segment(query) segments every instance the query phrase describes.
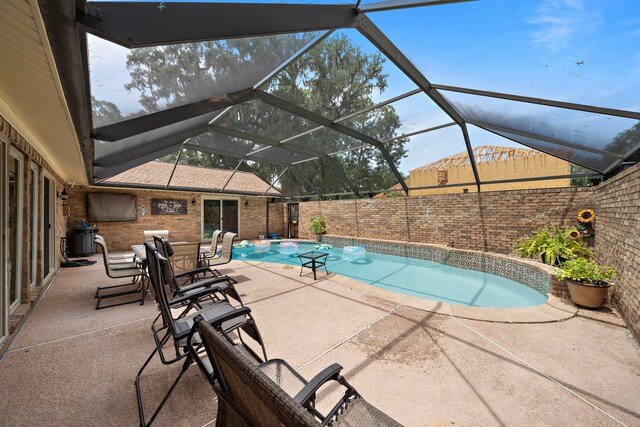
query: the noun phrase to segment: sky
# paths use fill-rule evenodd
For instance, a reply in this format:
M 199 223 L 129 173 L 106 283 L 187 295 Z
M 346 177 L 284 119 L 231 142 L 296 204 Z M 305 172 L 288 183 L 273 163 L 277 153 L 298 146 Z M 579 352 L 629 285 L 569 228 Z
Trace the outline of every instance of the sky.
M 635 111 L 640 111 L 640 0 L 482 0 L 472 2 L 371 13 L 367 15 L 432 83 L 516 94 Z M 480 110 L 490 108 L 494 113 L 506 117 L 533 116 L 540 123 L 555 119 L 554 132 L 571 140 L 582 134 L 594 134 L 606 139 L 633 125 L 633 120 L 613 120 L 593 114 L 562 111 L 506 101 L 494 101 L 467 95 L 444 93 L 456 105 L 466 105 Z M 126 49 L 91 37 L 92 89 L 96 97 L 115 102 L 126 112 L 133 97 L 121 87 L 127 78 L 125 66 Z M 412 169 L 466 149 L 458 127 L 451 127 L 412 138 L 406 147 L 410 154 L 400 163 L 400 170 L 405 173 Z M 420 94 L 394 104 L 403 124 L 401 133 L 427 128 L 450 121 L 425 95 Z M 412 82 L 388 61 L 384 69 L 389 76 L 389 88 L 382 94 L 375 93 L 375 101 L 381 101 L 416 88 Z M 470 125 L 472 145 L 517 145 Z M 343 31 L 366 52 L 376 52 L 375 48 L 355 30 Z M 326 0 L 312 3 L 331 3 Z

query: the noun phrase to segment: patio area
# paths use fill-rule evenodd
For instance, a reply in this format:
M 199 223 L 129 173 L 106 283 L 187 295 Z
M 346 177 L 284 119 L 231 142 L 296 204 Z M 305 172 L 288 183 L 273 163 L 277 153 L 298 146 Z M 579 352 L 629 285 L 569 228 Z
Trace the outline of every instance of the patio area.
M 484 425 L 640 425 L 640 359 L 637 346 L 615 312 L 584 313 L 561 322 L 533 324 L 494 323 L 469 320 L 412 308 L 361 292 L 338 278 L 320 273 L 316 282 L 309 275 L 298 277 L 299 270 L 272 264 L 252 264 L 234 261 L 221 271 L 239 280 L 237 287 L 243 299 L 252 310 L 266 344 L 268 356 L 286 359 L 308 379 L 332 362 L 341 363 L 344 375 L 371 404 L 407 426 Z M 93 266 L 61 270 L 0 364 L 0 411 L 3 425 L 138 425 L 133 378 L 154 346 L 149 328 L 158 311 L 149 296 L 144 306 L 134 304 L 96 311 L 93 295 L 97 285 L 109 283 L 99 256 L 92 257 L 99 262 Z M 156 425 L 212 425 L 216 414 L 215 393 L 193 365 L 157 419 Z M 162 366 L 156 358 L 143 380 L 143 394 L 149 406 L 161 396 L 181 365 Z

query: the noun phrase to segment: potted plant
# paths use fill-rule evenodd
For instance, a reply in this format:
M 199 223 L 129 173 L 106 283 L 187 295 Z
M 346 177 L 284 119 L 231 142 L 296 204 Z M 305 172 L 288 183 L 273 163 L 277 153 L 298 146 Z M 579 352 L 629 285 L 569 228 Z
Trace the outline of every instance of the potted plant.
M 309 230 L 316 235 L 317 241 L 321 241 L 321 235 L 326 232 L 326 224 L 324 219 L 321 216 L 311 217 L 309 225 Z
M 547 226 L 535 234 L 527 237 L 515 249 L 521 257 L 535 258 L 540 257 L 543 262 L 549 265 L 558 266 L 565 261 L 579 257 L 587 257 L 592 256 L 592 252 L 583 244 L 580 233 L 574 233 L 572 229 L 562 228 L 551 226 L 551 231 Z
M 617 272 L 611 267 L 601 266 L 582 257 L 564 262 L 556 275 L 560 280 L 564 280 L 567 284 L 572 301 L 577 305 L 590 308 L 598 308 L 602 306 L 605 300 L 610 285 L 609 281 L 617 276 Z

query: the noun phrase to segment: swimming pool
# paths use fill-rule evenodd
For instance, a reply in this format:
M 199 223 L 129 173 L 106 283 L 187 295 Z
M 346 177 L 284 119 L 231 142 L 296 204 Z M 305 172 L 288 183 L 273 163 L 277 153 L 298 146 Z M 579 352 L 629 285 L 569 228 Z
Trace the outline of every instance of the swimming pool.
M 500 276 L 484 272 L 454 267 L 431 261 L 392 255 L 367 252 L 365 256 L 360 256 L 350 259 L 351 255 L 336 247 L 332 249 L 322 249 L 318 251 L 328 253 L 327 269 L 331 272 L 352 278 L 365 283 L 387 290 L 417 297 L 460 305 L 482 307 L 505 308 L 527 307 L 543 304 L 548 299 L 546 295 L 516 281 Z M 300 268 L 298 254 L 314 250 L 314 244 L 299 243 L 298 253 L 281 253 L 278 243 L 272 242 L 268 251 L 256 252 L 251 248 L 239 250 L 234 249 L 233 259 L 257 262 L 267 262 L 291 265 Z M 291 248 L 283 248 L 283 252 L 290 252 Z

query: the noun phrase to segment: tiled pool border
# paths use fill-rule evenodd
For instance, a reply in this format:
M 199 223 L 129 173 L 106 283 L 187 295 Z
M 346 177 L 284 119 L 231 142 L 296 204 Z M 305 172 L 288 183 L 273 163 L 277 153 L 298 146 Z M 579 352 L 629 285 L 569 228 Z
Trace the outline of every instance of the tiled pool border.
M 562 298 L 568 298 L 568 291 L 565 285 L 556 279 L 554 268 L 544 264 L 525 259 L 500 254 L 455 248 L 442 245 L 348 237 L 325 235 L 321 240 L 326 243 L 341 247 L 357 245 L 362 246 L 368 251 L 378 253 L 422 259 L 456 267 L 485 272 L 507 278 L 523 284 L 544 294 L 549 294 Z

